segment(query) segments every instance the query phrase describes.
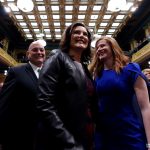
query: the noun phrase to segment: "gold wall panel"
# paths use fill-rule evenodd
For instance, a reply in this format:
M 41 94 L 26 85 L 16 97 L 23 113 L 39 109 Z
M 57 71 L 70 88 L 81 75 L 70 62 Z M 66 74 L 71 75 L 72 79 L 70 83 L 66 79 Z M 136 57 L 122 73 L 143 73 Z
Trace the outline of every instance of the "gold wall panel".
M 5 51 L 1 48 L 0 49 L 0 59 L 1 61 L 9 66 L 14 66 L 18 65 L 18 62 L 13 58 Z
M 150 57 L 150 43 L 149 43 L 146 45 L 138 51 L 132 55 L 132 62 L 138 62 L 139 63 Z

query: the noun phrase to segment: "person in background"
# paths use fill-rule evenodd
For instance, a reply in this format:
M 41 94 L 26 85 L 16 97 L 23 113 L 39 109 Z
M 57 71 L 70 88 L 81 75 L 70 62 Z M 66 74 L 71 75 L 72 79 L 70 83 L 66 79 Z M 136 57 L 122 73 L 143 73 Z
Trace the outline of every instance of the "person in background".
M 26 53 L 29 62 L 26 64 L 15 67 L 10 68 L 7 76 L 5 80 L 4 85 L 1 91 L 0 96 L 0 136 L 3 150 L 33 150 L 34 146 L 34 137 L 36 125 L 36 107 L 35 107 L 37 95 L 38 78 L 39 76 L 38 69 L 42 69 L 41 68 L 45 59 L 45 49 L 43 45 L 38 41 L 33 41 L 30 45 Z
M 92 109 L 94 106 L 95 98 L 93 82 L 89 72 L 87 68 L 87 62 L 89 62 L 91 53 L 90 49 L 91 39 L 91 35 L 88 29 L 84 24 L 80 23 L 74 23 L 67 28 L 63 34 L 60 44 L 60 49 L 46 61 L 42 69 L 41 74 L 39 81 L 39 86 L 37 107 L 39 115 L 45 127 L 46 131 L 49 135 L 49 139 L 47 143 L 47 149 L 60 150 L 92 150 L 94 127 L 93 129 Z M 40 150 L 45 150 L 43 146 Z M 38 145 L 37 148 L 41 148 Z M 41 141 L 35 142 L 40 143 Z
M 93 74 L 96 86 L 96 92 L 98 97 L 99 115 L 99 124 L 97 124 L 97 130 L 100 134 L 101 140 L 101 146 L 100 141 L 96 140 L 96 145 L 100 145 L 101 147 L 97 147 L 94 149 L 101 150 L 145 150 L 150 149 L 150 105 L 148 96 L 148 92 L 145 80 L 144 81 L 144 76 L 138 64 L 136 63 L 129 63 L 128 58 L 124 55 L 122 50 L 115 39 L 111 37 L 104 37 L 97 39 L 94 57 L 89 67 L 90 70 Z M 133 96 L 136 95 L 142 116 L 144 127 L 143 126 L 135 111 L 134 107 L 132 103 Z
M 147 88 L 148 88 L 149 96 L 150 99 L 150 68 L 145 68 L 147 69 L 142 70 L 143 73 L 146 77 L 148 81 Z
M 143 70 L 142 71 L 149 81 L 150 81 L 150 68 L 147 68 Z

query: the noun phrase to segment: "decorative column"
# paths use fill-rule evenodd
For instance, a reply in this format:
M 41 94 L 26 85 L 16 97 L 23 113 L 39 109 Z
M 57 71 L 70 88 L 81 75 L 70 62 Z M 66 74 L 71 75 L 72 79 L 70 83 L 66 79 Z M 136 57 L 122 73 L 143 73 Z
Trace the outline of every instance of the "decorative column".
M 149 24 L 144 28 L 145 30 L 145 34 L 146 38 L 150 37 L 150 24 Z
M 1 42 L 1 43 L 3 46 L 3 50 L 7 52 L 9 44 L 9 40 L 6 38 L 4 38 Z
M 134 50 L 137 46 L 137 41 L 133 39 L 130 43 L 131 50 Z

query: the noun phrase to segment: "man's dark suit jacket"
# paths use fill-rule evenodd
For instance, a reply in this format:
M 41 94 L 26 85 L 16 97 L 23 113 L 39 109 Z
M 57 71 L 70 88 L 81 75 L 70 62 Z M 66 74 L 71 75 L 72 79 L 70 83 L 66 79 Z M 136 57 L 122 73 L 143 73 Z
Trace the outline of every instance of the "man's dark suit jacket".
M 7 76 L 2 90 L 0 94 L 0 136 L 1 140 L 8 149 L 12 149 L 15 148 L 15 150 L 30 150 L 32 146 L 34 131 L 35 127 L 34 129 L 36 119 L 35 114 L 36 113 L 35 109 L 35 105 L 37 88 L 37 84 L 38 80 L 33 70 L 30 65 L 31 64 L 27 64 L 19 66 L 11 68 L 10 68 Z

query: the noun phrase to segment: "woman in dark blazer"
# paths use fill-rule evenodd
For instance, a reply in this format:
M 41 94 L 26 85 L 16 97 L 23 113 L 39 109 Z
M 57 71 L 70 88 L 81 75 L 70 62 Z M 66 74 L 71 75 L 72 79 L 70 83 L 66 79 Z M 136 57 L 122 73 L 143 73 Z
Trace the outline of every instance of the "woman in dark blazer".
M 60 45 L 60 51 L 55 54 L 48 59 L 43 67 L 41 75 L 39 81 L 39 87 L 37 109 L 38 107 L 39 114 L 44 124 L 46 131 L 49 135 L 49 139 L 47 143 L 49 145 L 49 149 L 58 150 L 92 150 L 93 126 L 93 118 L 92 118 L 95 99 L 94 88 L 92 79 L 87 69 L 86 65 L 89 61 L 91 52 L 90 49 L 91 39 L 91 35 L 88 29 L 84 24 L 80 23 L 74 23 L 67 28 L 62 37 Z M 43 148 L 40 149 L 44 150 Z

